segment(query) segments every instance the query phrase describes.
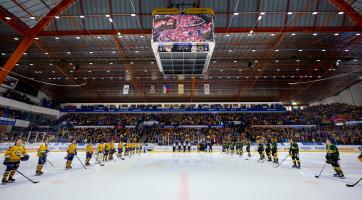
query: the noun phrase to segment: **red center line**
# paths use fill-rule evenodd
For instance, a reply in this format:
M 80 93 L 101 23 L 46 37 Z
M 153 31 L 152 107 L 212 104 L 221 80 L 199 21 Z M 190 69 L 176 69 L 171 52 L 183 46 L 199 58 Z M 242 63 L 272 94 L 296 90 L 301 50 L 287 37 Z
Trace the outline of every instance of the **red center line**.
M 188 182 L 188 176 L 186 172 L 182 172 L 181 174 L 180 187 L 180 200 L 189 200 Z

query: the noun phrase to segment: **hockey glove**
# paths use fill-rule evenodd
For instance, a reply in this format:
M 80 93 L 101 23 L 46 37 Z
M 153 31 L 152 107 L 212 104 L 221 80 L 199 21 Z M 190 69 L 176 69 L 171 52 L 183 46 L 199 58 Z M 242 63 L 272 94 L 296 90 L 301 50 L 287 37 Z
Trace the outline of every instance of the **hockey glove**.
M 21 157 L 21 161 L 27 161 L 29 159 L 29 155 L 25 154 Z

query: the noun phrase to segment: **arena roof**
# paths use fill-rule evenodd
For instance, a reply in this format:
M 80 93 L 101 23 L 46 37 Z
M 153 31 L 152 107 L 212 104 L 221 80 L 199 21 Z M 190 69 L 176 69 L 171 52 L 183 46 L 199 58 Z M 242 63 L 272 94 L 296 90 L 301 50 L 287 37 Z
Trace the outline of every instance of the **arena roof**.
M 0 64 L 15 73 L 10 75 L 24 80 L 60 102 L 108 102 L 211 101 L 298 101 L 305 103 L 333 95 L 359 80 L 358 72 L 361 62 L 362 0 L 227 0 L 169 0 L 122 0 L 0 0 Z M 211 63 L 206 74 L 198 76 L 165 76 L 159 72 L 151 46 L 152 9 L 164 8 L 181 2 L 215 10 L 216 44 Z M 44 84 L 33 80 L 57 84 L 87 84 L 81 87 L 63 87 Z M 129 95 L 122 95 L 123 84 L 130 84 Z M 180 95 L 177 90 L 177 84 L 184 84 L 185 93 Z M 171 92 L 167 94 L 163 93 L 163 83 L 170 85 Z M 204 95 L 204 84 L 210 84 L 210 95 Z M 320 82 L 312 82 L 319 79 L 327 79 L 340 75 L 344 76 Z M 3 70 L 0 77 L 6 76 L 8 72 Z M 155 89 L 155 93 L 149 93 L 152 85 Z M 309 82 L 301 84 L 289 84 L 295 82 Z

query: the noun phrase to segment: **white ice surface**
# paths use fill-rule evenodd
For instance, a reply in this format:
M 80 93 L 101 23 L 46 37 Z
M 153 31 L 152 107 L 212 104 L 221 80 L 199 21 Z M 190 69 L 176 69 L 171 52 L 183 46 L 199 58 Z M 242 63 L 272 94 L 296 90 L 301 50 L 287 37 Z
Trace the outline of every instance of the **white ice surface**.
M 75 158 L 72 170 L 64 170 L 64 153 L 50 153 L 48 159 L 56 165 L 55 169 L 48 164 L 44 168 L 45 174 L 40 177 L 34 176 L 36 161 L 35 154 L 31 154 L 31 159 L 26 162 L 22 162 L 19 170 L 35 180 L 39 180 L 39 184 L 32 184 L 18 174 L 15 176 L 16 182 L 11 184 L 0 185 L 0 199 L 4 200 L 11 199 L 37 199 L 70 200 L 77 199 L 98 200 L 102 199 L 143 200 L 151 199 L 164 200 L 178 199 L 183 200 L 222 200 L 231 199 L 235 200 L 242 199 L 281 200 L 285 199 L 302 200 L 362 200 L 362 183 L 352 188 L 345 187 L 345 183 L 352 183 L 362 177 L 362 163 L 357 160 L 358 153 L 341 153 L 341 165 L 347 178 L 343 180 L 332 177 L 333 171 L 331 166 L 327 166 L 321 177 L 317 180 L 313 175 L 318 174 L 324 162 L 324 153 L 305 153 L 301 152 L 302 169 L 292 169 L 290 157 L 278 168 L 273 168 L 271 163 L 266 162 L 262 164 L 256 163 L 256 156 L 252 160 L 218 153 L 209 154 L 203 153 L 175 153 L 162 153 L 144 154 L 121 160 L 106 162 L 104 167 L 94 164 L 85 171 Z M 79 157 L 84 161 L 85 153 L 79 153 Z M 287 153 L 280 153 L 280 161 Z M 1 165 L 0 172 L 3 173 L 5 166 Z

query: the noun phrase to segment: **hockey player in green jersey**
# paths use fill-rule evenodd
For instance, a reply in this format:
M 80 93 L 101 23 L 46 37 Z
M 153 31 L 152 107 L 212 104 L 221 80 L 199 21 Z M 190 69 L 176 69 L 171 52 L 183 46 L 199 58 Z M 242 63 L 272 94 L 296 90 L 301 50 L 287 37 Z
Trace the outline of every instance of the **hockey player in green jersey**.
M 230 154 L 233 155 L 235 152 L 235 144 L 237 143 L 233 142 L 230 142 L 230 147 L 229 145 L 230 150 Z
M 246 144 L 246 152 L 248 153 L 248 157 L 251 157 L 250 148 L 250 144 L 249 140 Z
M 293 162 L 293 166 L 291 167 L 296 168 L 300 168 L 299 150 L 299 147 L 297 143 L 291 139 L 290 141 L 290 145 L 289 154 L 292 158 Z
M 238 155 L 242 156 L 243 154 L 243 145 L 242 141 L 238 141 L 236 145 L 237 153 Z
M 260 159 L 258 160 L 264 160 L 265 158 L 264 149 L 265 151 L 264 146 L 262 142 L 262 140 L 259 140 L 258 143 L 259 143 L 258 146 L 258 152 L 260 156 Z
M 326 148 L 327 152 L 326 157 L 326 161 L 327 163 L 332 165 L 336 173 L 334 176 L 343 179 L 345 178 L 342 170 L 340 167 L 339 162 L 340 158 L 339 157 L 339 152 L 337 146 L 331 143 L 331 142 L 328 138 L 326 141 Z
M 274 138 L 272 140 L 271 146 L 271 150 L 273 158 L 273 162 L 277 164 L 278 162 L 279 164 L 278 155 L 277 140 L 278 139 Z
M 268 137 L 266 144 L 266 148 L 265 149 L 266 155 L 268 159 L 267 161 L 270 162 L 272 161 L 271 154 L 271 147 L 270 140 Z

